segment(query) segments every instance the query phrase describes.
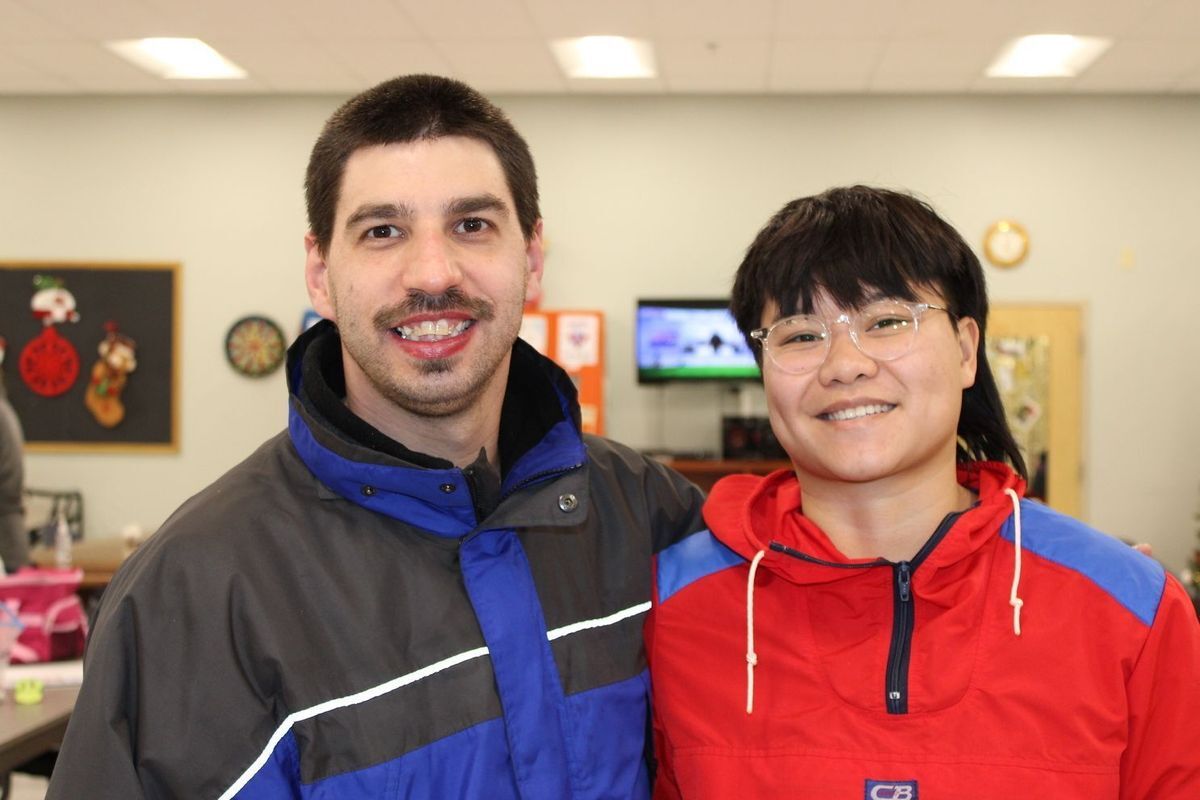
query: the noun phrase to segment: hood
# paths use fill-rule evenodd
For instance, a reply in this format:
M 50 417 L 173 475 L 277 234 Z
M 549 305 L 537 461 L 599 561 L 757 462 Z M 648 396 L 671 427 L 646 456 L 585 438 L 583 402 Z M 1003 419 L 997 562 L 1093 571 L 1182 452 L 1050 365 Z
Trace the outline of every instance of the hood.
M 442 459 L 408 450 L 340 407 L 335 415 L 323 411 L 329 403 L 313 402 L 318 393 L 344 395 L 340 339 L 335 325 L 324 320 L 303 333 L 288 350 L 289 435 L 302 461 L 324 485 L 341 497 L 363 507 L 414 524 L 438 535 L 457 537 L 469 533 L 479 524 L 468 481 L 462 470 Z M 559 367 L 519 339 L 515 342 L 501 420 L 500 443 L 502 468 L 501 495 L 506 496 L 577 469 L 585 462 L 586 452 L 580 429 L 576 392 L 570 379 Z
M 837 581 L 856 571 L 841 567 L 883 565 L 890 563 L 881 559 L 849 559 L 840 552 L 822 530 L 802 513 L 802 490 L 795 474 L 784 468 L 767 476 L 733 475 L 716 482 L 704 508 L 704 519 L 715 537 L 749 561 L 763 551 L 760 566 L 798 585 Z M 950 531 L 925 558 L 922 568 L 913 575 L 918 587 L 932 578 L 939 568 L 960 561 L 983 545 L 997 530 L 996 520 L 1013 513 L 1006 488 L 1023 495 L 1025 484 L 1007 465 L 994 462 L 973 462 L 959 465 L 958 482 L 978 494 L 978 502 L 956 518 Z M 773 542 L 800 554 L 801 558 L 772 550 Z
M 1005 465 L 990 461 L 959 465 L 957 481 L 978 494 L 978 501 L 963 513 L 948 516 L 912 560 L 901 567 L 884 559 L 849 559 L 839 552 L 823 531 L 802 514 L 802 490 L 795 474 L 783 469 L 762 478 L 746 475 L 730 476 L 716 483 L 704 508 L 704 517 L 714 537 L 749 561 L 746 594 L 746 714 L 754 713 L 754 679 L 759 660 L 755 647 L 755 622 L 754 603 L 757 571 L 762 568 L 796 585 L 815 585 L 853 579 L 876 569 L 902 569 L 911 576 L 912 593 L 935 605 L 957 606 L 964 586 L 962 581 L 938 580 L 943 569 L 969 556 L 998 534 L 1001 520 L 1014 515 L 1014 576 L 1009 602 L 1013 609 L 1013 634 L 1020 637 L 1020 613 L 1024 602 L 1019 596 L 1021 553 L 1020 497 L 1025 483 Z

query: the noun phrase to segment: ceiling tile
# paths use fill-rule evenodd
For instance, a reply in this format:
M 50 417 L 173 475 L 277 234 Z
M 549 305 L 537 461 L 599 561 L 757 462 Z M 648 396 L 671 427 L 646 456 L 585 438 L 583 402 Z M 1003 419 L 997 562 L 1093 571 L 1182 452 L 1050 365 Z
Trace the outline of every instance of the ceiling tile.
M 207 40 L 220 36 L 252 37 L 259 36 L 269 39 L 286 39 L 300 37 L 305 31 L 298 23 L 299 16 L 291 5 L 280 0 L 261 0 L 257 2 L 244 0 L 141 0 L 157 14 L 166 30 L 158 35 L 195 37 Z
M 12 58 L 52 76 L 60 78 L 79 90 L 92 90 L 104 92 L 135 91 L 171 91 L 167 82 L 135 67 L 97 44 L 87 43 L 60 42 L 35 45 L 9 45 L 4 49 Z
M 661 93 L 666 90 L 665 82 L 660 77 L 652 79 L 566 79 L 568 88 L 571 93 L 584 94 L 650 94 Z
M 765 39 L 679 40 L 659 40 L 656 51 L 660 75 L 670 90 L 689 92 L 766 92 L 768 82 L 770 42 Z
M 338 40 L 388 39 L 401 41 L 423 39 L 423 34 L 418 30 L 414 21 L 389 0 L 338 0 L 334 3 L 327 0 L 294 0 L 295 5 L 291 13 L 295 15 L 298 27 L 320 44 Z
M 17 60 L 0 51 L 0 93 L 7 94 L 16 92 L 27 93 L 36 92 L 57 93 L 73 91 L 75 87 L 63 78 L 52 75 L 43 70 Z
M 1125 0 L 1101 2 L 1094 0 L 1039 0 L 1021 5 L 1016 16 L 1026 29 L 1023 33 L 1067 33 L 1079 35 L 1113 37 L 1126 35 L 1162 0 Z M 1010 3 L 996 3 L 998 7 L 1010 10 Z
M 1171 88 L 1172 92 L 1188 93 L 1193 94 L 1200 94 L 1200 70 L 1196 70 L 1181 77 L 1179 81 Z
M 654 34 L 653 15 L 649 6 L 642 0 L 606 0 L 602 3 L 591 0 L 525 0 L 536 31 L 547 39 L 593 35 L 615 35 L 646 38 Z
M 31 41 L 35 40 L 48 41 L 60 40 L 72 38 L 72 34 L 57 25 L 48 17 L 12 0 L 0 0 L 0 42 L 15 41 Z
M 838 0 L 834 2 L 810 2 L 806 0 L 778 0 L 774 29 L 781 39 L 801 38 L 808 39 L 820 38 L 843 39 L 872 38 L 890 35 L 908 12 L 906 0 Z
M 22 47 L 0 84 L 0 92 L 142 92 L 344 92 L 405 72 L 422 71 L 460 75 L 489 91 L 506 93 L 797 92 L 950 92 L 1107 92 L 1196 91 L 1192 53 L 1200 54 L 1200 0 L 836 0 L 824 3 L 809 0 L 311 0 L 0 0 L 0 53 Z M 252 71 L 252 81 L 197 84 L 163 81 L 103 62 L 102 40 L 150 35 L 198 36 Z M 988 81 L 977 74 L 1005 41 L 1020 33 L 1067 32 L 1115 37 L 1114 47 L 1078 81 Z M 664 75 L 651 81 L 580 81 L 564 79 L 549 59 L 548 40 L 565 35 L 618 33 L 652 40 Z M 93 48 L 66 52 L 54 44 Z
M 774 32 L 774 3 L 770 0 L 739 0 L 731 3 L 726 0 L 651 0 L 650 5 L 653 15 L 654 35 L 666 39 L 745 39 L 770 37 Z
M 339 57 L 350 71 L 368 86 L 399 75 L 415 73 L 430 73 L 457 77 L 450 65 L 433 47 L 422 42 L 411 41 L 401 42 L 387 42 L 376 40 L 363 40 L 339 53 Z
M 188 35 L 173 29 L 167 16 L 160 13 L 140 0 L 106 0 L 90 3 L 73 0 L 34 0 L 36 10 L 58 28 L 74 37 L 100 41 L 112 39 L 127 39 L 169 35 Z
M 1162 91 L 1170 90 L 1186 75 L 1200 68 L 1200 50 L 1190 42 L 1175 40 L 1125 40 L 1117 43 L 1076 80 L 1079 88 L 1094 91 L 1125 92 L 1140 88 L 1155 88 Z
M 920 90 L 939 91 L 966 91 L 983 72 L 998 46 L 992 41 L 947 41 L 943 39 L 906 39 L 892 41 L 886 45 L 873 73 L 870 86 L 871 90 L 891 92 Z
M 561 92 L 566 90 L 566 80 L 554 60 L 546 43 L 540 38 L 511 40 L 471 42 L 458 41 L 444 43 L 438 48 L 457 76 L 480 91 L 498 93 L 528 92 L 539 93 Z
M 1150 9 L 1139 24 L 1130 29 L 1129 36 L 1135 38 L 1153 38 L 1188 39 L 1195 45 L 1200 32 L 1200 3 L 1195 0 L 1161 0 Z
M 1045 0 L 1005 0 L 1001 2 L 965 2 L 961 0 L 919 0 L 907 5 L 892 31 L 895 36 L 902 38 L 959 38 L 964 36 L 995 37 L 1004 40 L 1022 34 L 1039 32 L 1030 20 L 1032 15 Z
M 394 0 L 423 35 L 431 39 L 453 40 L 506 39 L 534 37 L 539 35 L 524 5 L 518 0 L 435 0 Z
M 362 43 L 351 40 L 338 39 L 318 46 L 306 41 L 270 41 L 220 38 L 212 43 L 217 49 L 246 70 L 252 80 L 273 91 L 290 92 L 335 92 L 356 91 L 366 86 L 364 80 L 346 65 L 343 54 L 362 47 Z
M 768 86 L 771 90 L 786 92 L 859 92 L 867 89 L 883 47 L 882 40 L 854 39 L 839 40 L 829 39 L 793 39 L 777 41 L 772 48 Z

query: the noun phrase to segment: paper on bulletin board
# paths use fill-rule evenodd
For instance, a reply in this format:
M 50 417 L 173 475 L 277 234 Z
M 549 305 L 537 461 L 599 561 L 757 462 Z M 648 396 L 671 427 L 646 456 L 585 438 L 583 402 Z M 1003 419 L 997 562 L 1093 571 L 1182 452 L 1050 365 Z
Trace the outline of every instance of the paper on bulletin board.
M 547 315 L 535 312 L 525 312 L 518 336 L 540 353 L 548 356 L 549 334 L 549 320 Z
M 596 314 L 571 314 L 559 313 L 557 320 L 556 360 L 569 371 L 600 365 L 600 320 Z

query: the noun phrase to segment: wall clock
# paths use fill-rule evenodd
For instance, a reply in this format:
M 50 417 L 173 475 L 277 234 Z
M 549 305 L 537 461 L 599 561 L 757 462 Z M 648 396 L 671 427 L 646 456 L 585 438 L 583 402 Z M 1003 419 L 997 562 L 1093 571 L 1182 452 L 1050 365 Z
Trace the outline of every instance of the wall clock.
M 1024 260 L 1029 250 L 1029 234 L 1022 225 L 1010 219 L 1001 219 L 993 224 L 984 235 L 984 254 L 988 261 L 996 266 L 1008 268 L 1016 266 Z
M 226 356 L 230 364 L 236 371 L 251 377 L 259 377 L 269 374 L 279 367 L 283 361 L 286 353 L 286 345 L 283 333 L 279 326 L 270 319 L 259 316 L 248 316 L 236 322 L 228 331 L 225 344 Z

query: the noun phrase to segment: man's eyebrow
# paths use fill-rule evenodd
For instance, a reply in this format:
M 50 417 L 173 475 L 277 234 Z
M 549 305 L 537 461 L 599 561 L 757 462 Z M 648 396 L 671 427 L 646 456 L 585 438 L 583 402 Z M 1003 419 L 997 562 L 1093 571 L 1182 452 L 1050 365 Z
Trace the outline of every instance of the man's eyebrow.
M 454 216 L 482 211 L 492 211 L 503 217 L 507 217 L 510 213 L 508 205 L 499 197 L 490 193 L 483 194 L 454 199 L 445 206 L 446 214 Z
M 382 203 L 362 206 L 355 210 L 347 219 L 345 226 L 348 229 L 366 220 L 400 219 L 405 220 L 410 219 L 413 215 L 412 209 L 402 203 Z

